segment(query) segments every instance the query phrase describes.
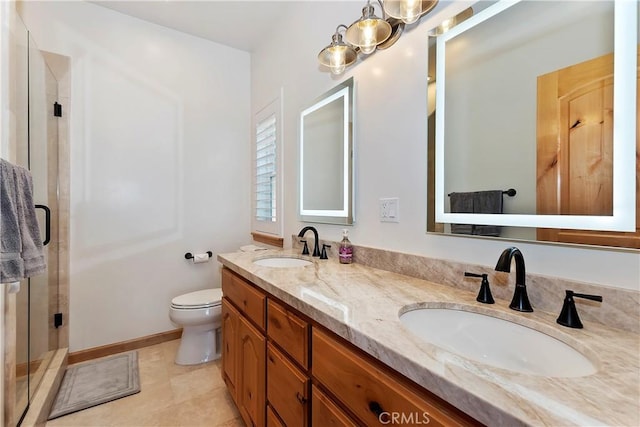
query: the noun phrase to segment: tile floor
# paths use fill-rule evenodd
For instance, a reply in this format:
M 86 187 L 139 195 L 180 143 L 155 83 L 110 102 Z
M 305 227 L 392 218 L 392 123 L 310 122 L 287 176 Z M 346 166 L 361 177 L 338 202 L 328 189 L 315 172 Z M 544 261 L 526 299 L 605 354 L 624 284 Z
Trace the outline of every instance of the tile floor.
M 138 350 L 141 392 L 133 395 L 58 418 L 47 422 L 46 427 L 80 426 L 85 427 L 161 427 L 240 427 L 244 425 L 221 377 L 220 368 L 220 360 L 200 365 L 188 366 L 175 365 L 173 360 L 180 340 L 174 340 Z

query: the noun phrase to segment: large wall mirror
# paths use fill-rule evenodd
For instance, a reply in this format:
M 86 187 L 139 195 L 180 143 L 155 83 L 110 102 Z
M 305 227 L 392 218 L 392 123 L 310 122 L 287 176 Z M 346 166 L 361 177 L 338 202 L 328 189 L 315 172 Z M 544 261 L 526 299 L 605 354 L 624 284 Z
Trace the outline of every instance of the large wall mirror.
M 313 101 L 311 105 L 302 112 L 300 118 L 299 159 L 299 213 L 302 221 L 349 225 L 353 223 L 353 127 L 354 105 L 354 83 L 352 77 Z
M 430 69 L 435 65 L 435 83 L 430 84 L 429 102 L 435 97 L 435 110 L 430 111 L 430 129 L 435 128 L 430 137 L 430 153 L 435 169 L 434 181 L 430 182 L 428 231 L 629 247 L 640 248 L 638 199 L 637 129 L 638 95 L 638 6 L 636 2 L 588 1 L 500 1 L 493 4 L 479 3 L 485 8 L 430 43 L 436 54 L 430 56 Z M 589 240 L 572 236 L 573 230 L 614 231 L 623 236 L 623 244 L 612 243 L 606 232 Z

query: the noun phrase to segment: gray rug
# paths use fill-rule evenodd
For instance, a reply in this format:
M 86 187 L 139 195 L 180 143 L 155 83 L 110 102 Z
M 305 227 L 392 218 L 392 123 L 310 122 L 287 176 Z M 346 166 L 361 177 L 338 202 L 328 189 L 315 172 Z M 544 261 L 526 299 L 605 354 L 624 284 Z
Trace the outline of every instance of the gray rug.
M 132 351 L 73 365 L 67 368 L 59 390 L 49 416 L 49 420 L 94 406 L 140 392 L 137 351 Z

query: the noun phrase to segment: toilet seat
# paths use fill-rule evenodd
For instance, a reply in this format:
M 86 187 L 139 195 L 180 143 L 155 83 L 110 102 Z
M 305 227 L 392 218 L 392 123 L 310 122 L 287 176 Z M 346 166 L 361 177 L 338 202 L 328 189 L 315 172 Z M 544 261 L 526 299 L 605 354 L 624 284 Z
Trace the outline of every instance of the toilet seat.
M 184 294 L 173 298 L 171 302 L 171 308 L 181 310 L 189 310 L 215 307 L 221 305 L 222 291 L 219 287 L 214 289 L 207 289 Z

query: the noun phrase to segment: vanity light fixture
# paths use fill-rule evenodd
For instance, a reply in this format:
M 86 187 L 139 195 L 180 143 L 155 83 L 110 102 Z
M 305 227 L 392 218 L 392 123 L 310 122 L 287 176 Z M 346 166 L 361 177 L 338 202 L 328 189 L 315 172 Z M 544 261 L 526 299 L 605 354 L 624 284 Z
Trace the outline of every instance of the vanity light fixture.
M 343 73 L 347 66 L 356 62 L 358 53 L 365 55 L 372 53 L 377 49 L 386 49 L 395 43 L 404 29 L 405 24 L 416 23 L 420 17 L 431 11 L 437 4 L 439 0 L 376 0 L 382 11 L 382 19 L 375 15 L 374 3 L 369 0 L 362 10 L 362 16 L 348 27 L 342 24 L 337 27 L 330 45 L 324 48 L 318 55 L 319 62 L 330 70 L 332 74 L 337 75 Z M 343 27 L 345 31 L 345 42 L 340 31 Z
M 321 64 L 329 68 L 332 74 L 338 75 L 344 72 L 345 68 L 355 62 L 357 58 L 357 52 L 351 45 L 344 43 L 340 31 L 341 28 L 347 29 L 346 25 L 339 25 L 336 29 L 336 31 L 332 37 L 332 42 L 318 54 L 318 59 Z
M 383 8 L 383 18 L 380 18 L 375 15 L 374 7 L 369 0 L 366 5 L 362 10 L 362 17 L 347 28 L 346 34 L 346 38 L 349 43 L 360 48 L 362 54 L 370 54 L 375 50 L 377 45 L 382 43 L 388 39 L 391 34 L 391 25 L 385 19 L 385 14 Z

